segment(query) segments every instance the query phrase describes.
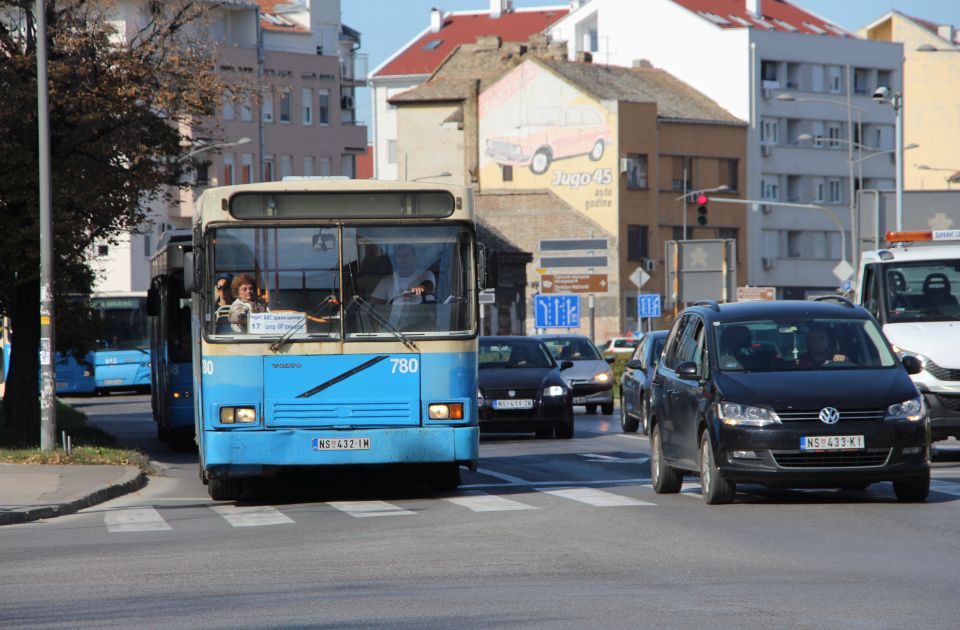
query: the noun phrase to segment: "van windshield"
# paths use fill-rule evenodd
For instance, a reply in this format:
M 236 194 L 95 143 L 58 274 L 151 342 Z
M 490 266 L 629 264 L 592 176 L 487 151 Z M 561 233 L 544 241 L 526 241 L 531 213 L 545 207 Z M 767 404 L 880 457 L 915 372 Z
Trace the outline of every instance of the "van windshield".
M 817 370 L 890 368 L 897 364 L 876 323 L 869 319 L 847 319 L 807 318 L 803 319 L 769 319 L 721 323 L 717 328 L 716 337 L 719 369 L 723 371 L 760 372 Z
M 929 260 L 915 262 L 883 265 L 883 282 L 885 287 L 886 305 L 886 322 L 893 323 L 959 320 L 960 316 L 960 305 L 957 297 L 960 292 L 960 263 L 954 260 Z

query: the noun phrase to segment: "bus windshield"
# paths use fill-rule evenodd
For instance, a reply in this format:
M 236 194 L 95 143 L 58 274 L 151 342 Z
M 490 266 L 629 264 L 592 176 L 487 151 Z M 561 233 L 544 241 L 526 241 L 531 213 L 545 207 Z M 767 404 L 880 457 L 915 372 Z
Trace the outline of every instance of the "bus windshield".
M 396 335 L 447 336 L 472 334 L 475 328 L 472 236 L 467 228 L 461 225 L 410 225 L 222 227 L 211 231 L 211 283 L 229 284 L 231 294 L 218 306 L 213 300 L 206 316 L 211 339 L 302 339 L 323 340 L 391 337 Z
M 960 306 L 957 295 L 960 294 L 960 263 L 953 260 L 930 260 L 897 264 L 892 263 L 883 265 L 883 278 L 886 289 L 886 319 L 888 323 L 943 321 L 960 319 Z M 955 293 L 953 287 L 958 287 Z
M 99 312 L 102 322 L 102 334 L 97 344 L 100 349 L 117 350 L 145 349 L 149 346 L 147 317 L 144 306 L 146 298 L 138 297 L 93 297 L 91 301 L 94 308 Z

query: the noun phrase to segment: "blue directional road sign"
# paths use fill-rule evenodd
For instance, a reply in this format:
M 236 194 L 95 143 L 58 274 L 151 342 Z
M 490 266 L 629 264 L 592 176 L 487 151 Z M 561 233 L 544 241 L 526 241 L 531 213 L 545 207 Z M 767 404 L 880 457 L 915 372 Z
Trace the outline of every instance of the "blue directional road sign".
M 535 327 L 540 328 L 578 328 L 580 313 L 580 297 L 576 295 L 535 295 Z
M 647 317 L 659 318 L 662 314 L 661 294 L 640 294 L 638 297 L 638 314 L 640 318 Z

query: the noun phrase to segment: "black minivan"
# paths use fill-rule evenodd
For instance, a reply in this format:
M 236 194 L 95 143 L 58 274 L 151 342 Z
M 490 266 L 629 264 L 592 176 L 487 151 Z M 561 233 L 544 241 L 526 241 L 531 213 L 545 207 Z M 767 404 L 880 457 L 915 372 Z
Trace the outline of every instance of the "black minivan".
M 653 381 L 650 418 L 651 480 L 656 493 L 677 493 L 685 473 L 699 474 L 706 504 L 732 503 L 737 483 L 758 483 L 770 486 L 862 489 L 875 482 L 891 481 L 899 501 L 923 501 L 930 487 L 929 430 L 926 408 L 909 375 L 922 369 L 915 357 L 897 358 L 871 314 L 841 297 L 831 296 L 814 300 L 763 301 L 723 304 L 700 302 L 682 312 L 673 325 Z

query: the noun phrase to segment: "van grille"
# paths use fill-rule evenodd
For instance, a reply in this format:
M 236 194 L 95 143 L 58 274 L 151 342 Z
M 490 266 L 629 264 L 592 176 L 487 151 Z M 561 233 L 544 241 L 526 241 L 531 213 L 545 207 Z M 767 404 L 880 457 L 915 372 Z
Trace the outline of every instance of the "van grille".
M 820 452 L 814 453 L 799 451 L 773 451 L 772 454 L 779 467 L 786 468 L 829 468 L 852 467 L 877 467 L 882 466 L 887 462 L 892 449 L 868 449 L 864 451 L 848 452 Z
M 929 373 L 939 380 L 944 381 L 960 381 L 960 369 L 955 369 L 945 368 L 938 365 L 930 360 L 926 361 L 925 368 Z
M 840 415 L 839 422 L 852 421 L 871 421 L 882 420 L 885 416 L 885 409 L 838 409 Z M 820 409 L 810 410 L 794 410 L 776 410 L 777 414 L 783 422 L 819 422 Z

